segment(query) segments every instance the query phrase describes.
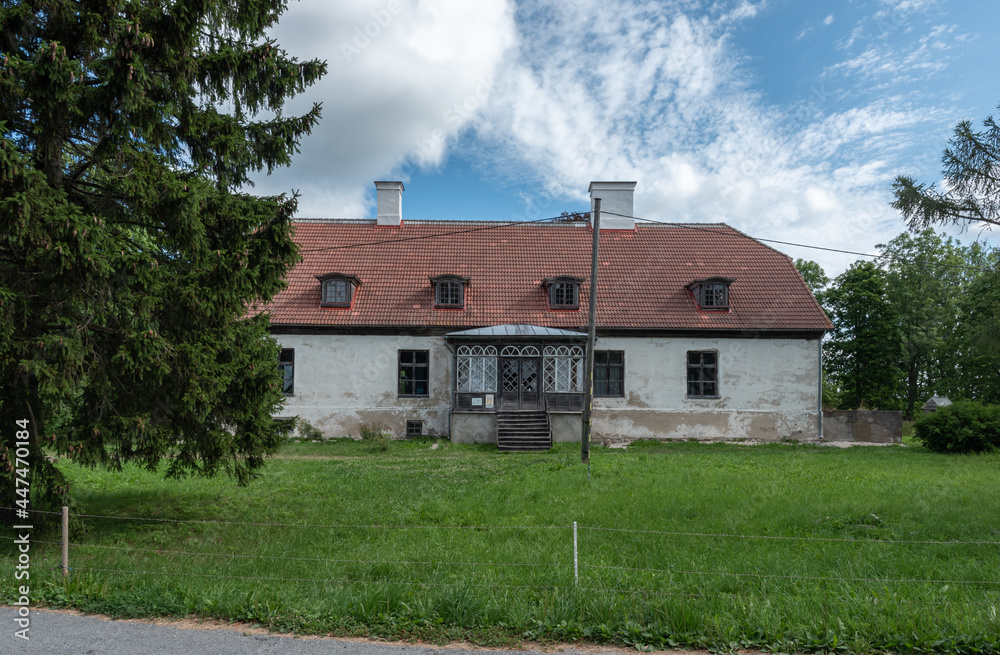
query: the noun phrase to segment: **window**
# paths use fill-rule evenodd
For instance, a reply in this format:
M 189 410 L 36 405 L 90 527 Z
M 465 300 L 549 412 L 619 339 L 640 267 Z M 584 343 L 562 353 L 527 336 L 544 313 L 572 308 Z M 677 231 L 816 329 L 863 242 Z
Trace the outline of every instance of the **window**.
M 436 305 L 441 306 L 462 306 L 464 303 L 462 286 L 458 282 L 450 281 L 443 281 L 438 283 Z
M 457 353 L 457 378 L 456 391 L 462 393 L 495 393 L 497 384 L 497 349 L 492 346 L 459 346 Z
M 284 348 L 280 350 L 279 361 L 279 371 L 281 371 L 283 380 L 282 385 L 282 390 L 285 396 L 290 396 L 294 395 L 294 389 L 293 385 L 294 377 L 294 349 L 288 349 Z
M 332 279 L 334 280 L 326 280 L 323 285 L 323 304 L 328 305 L 349 305 L 352 293 L 351 284 L 345 280 Z
M 722 278 L 711 278 L 706 280 L 701 280 L 691 283 L 688 287 L 700 309 L 710 311 L 729 311 L 729 286 L 733 280 Z
M 554 284 L 550 288 L 550 304 L 554 307 L 579 307 L 578 290 L 578 285 L 571 282 L 559 282 Z
M 544 348 L 543 373 L 543 383 L 545 392 L 566 393 L 578 393 L 583 391 L 584 365 L 584 351 L 582 347 L 576 346 L 548 346 Z
M 423 350 L 400 350 L 399 355 L 399 396 L 428 396 L 428 373 L 429 351 Z
M 582 278 L 565 277 L 548 278 L 544 282 L 548 290 L 550 309 L 575 309 L 579 308 L 579 288 Z
M 360 281 L 357 277 L 334 273 L 316 277 L 321 283 L 321 307 L 350 307 L 353 299 L 354 290 L 360 285 Z
M 702 301 L 701 303 L 703 307 L 728 307 L 727 288 L 724 284 L 718 283 L 712 283 L 704 286 L 702 290 Z
M 594 396 L 624 396 L 623 382 L 624 378 L 624 351 L 594 351 Z
M 687 394 L 689 398 L 719 398 L 718 385 L 717 353 L 713 351 L 706 352 L 687 352 Z
M 465 302 L 464 290 L 470 279 L 453 275 L 444 275 L 430 278 L 435 290 L 435 308 L 457 309 L 464 308 Z
M 406 436 L 409 437 L 420 436 L 424 434 L 422 421 L 416 420 L 406 420 Z

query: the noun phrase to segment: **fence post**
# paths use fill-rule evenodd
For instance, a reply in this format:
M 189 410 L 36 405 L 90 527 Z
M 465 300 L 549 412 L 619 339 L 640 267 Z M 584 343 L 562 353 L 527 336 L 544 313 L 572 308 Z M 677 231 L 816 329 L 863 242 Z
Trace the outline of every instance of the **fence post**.
M 69 508 L 63 505 L 62 510 L 62 573 L 64 580 L 68 577 L 69 571 L 69 541 Z
M 577 522 L 573 521 L 573 548 L 574 570 L 574 576 L 575 584 L 579 585 L 578 566 L 578 541 Z

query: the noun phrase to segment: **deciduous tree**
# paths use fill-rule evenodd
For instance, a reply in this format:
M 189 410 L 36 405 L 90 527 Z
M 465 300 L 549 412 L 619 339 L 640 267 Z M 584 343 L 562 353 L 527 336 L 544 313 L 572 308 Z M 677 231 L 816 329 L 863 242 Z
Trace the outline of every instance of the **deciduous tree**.
M 801 259 L 795 259 L 795 265 L 800 274 L 815 297 L 822 303 L 822 293 L 830 282 L 830 278 L 825 273 L 821 266 L 813 261 Z
M 879 263 L 886 272 L 886 296 L 897 312 L 899 328 L 903 339 L 901 368 L 903 377 L 900 393 L 905 419 L 912 420 L 915 408 L 936 392 L 942 376 L 942 364 L 955 364 L 954 353 L 947 352 L 951 334 L 958 327 L 958 302 L 970 277 L 962 247 L 953 240 L 927 229 L 919 232 L 901 234 L 888 243 L 878 246 L 882 253 Z
M 875 263 L 860 260 L 835 279 L 831 287 L 825 294 L 826 305 L 835 328 L 824 346 L 826 366 L 831 379 L 840 388 L 841 408 L 898 409 L 897 391 L 900 383 L 899 363 L 902 355 L 902 336 L 898 327 L 898 317 L 895 307 L 888 301 L 885 274 Z
M 325 73 L 325 62 L 294 60 L 264 34 L 286 7 L 283 0 L 179 0 L 164 2 L 129 0 L 24 0 L 0 5 L 0 367 L 0 486 L 11 489 L 14 420 L 29 419 L 36 490 L 64 491 L 58 474 L 41 455 L 43 446 L 83 464 L 117 467 L 134 460 L 151 469 L 166 461 L 168 476 L 226 471 L 245 483 L 274 449 L 284 429 L 271 418 L 282 398 L 275 362 L 277 347 L 267 334 L 267 320 L 250 310 L 273 296 L 298 255 L 290 233 L 295 197 L 259 197 L 241 192 L 255 172 L 285 165 L 321 114 L 317 104 L 301 116 L 284 116 L 282 106 Z
M 944 390 L 954 398 L 974 399 L 988 404 L 1000 404 L 1000 310 L 1000 273 L 993 271 L 985 271 L 971 282 L 958 302 L 959 316 L 951 344 L 945 355 L 950 377 L 943 379 Z M 993 251 L 984 260 L 993 262 L 994 267 L 1000 260 L 1000 252 Z

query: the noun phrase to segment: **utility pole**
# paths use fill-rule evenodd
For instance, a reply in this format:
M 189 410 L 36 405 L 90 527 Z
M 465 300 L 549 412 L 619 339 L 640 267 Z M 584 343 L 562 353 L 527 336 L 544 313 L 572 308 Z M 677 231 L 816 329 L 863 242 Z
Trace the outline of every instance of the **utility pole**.
M 588 465 L 588 479 L 590 475 L 590 444 L 592 416 L 594 352 L 596 337 L 596 308 L 600 220 L 601 198 L 594 198 L 593 238 L 592 245 L 592 261 L 589 292 L 589 310 L 588 339 L 586 353 L 585 391 L 581 445 L 582 462 Z

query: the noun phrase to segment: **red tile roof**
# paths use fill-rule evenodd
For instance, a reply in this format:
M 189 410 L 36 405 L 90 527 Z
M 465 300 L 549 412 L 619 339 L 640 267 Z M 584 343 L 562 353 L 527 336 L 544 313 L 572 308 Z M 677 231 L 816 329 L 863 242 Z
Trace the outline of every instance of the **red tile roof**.
M 580 310 L 550 310 L 542 280 L 557 276 L 573 276 L 589 280 L 592 231 L 586 225 L 433 221 L 406 222 L 399 228 L 376 228 L 373 220 L 298 221 L 294 231 L 304 259 L 290 273 L 288 287 L 267 306 L 273 326 L 431 326 L 461 329 L 501 324 L 523 324 L 585 330 L 589 299 L 589 282 L 581 284 Z M 635 231 L 601 231 L 597 307 L 599 328 L 755 330 L 829 330 L 831 324 L 810 293 L 789 257 L 723 224 L 640 224 Z M 690 282 L 711 277 L 732 278 L 729 312 L 700 312 L 686 287 Z M 320 308 L 320 276 L 328 272 L 356 276 L 360 279 L 351 308 Z M 435 309 L 431 277 L 448 274 L 468 277 L 464 309 Z

